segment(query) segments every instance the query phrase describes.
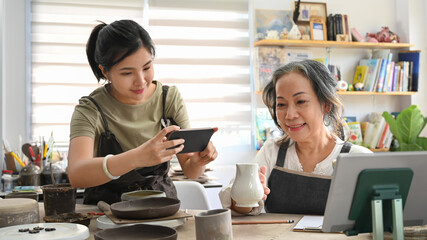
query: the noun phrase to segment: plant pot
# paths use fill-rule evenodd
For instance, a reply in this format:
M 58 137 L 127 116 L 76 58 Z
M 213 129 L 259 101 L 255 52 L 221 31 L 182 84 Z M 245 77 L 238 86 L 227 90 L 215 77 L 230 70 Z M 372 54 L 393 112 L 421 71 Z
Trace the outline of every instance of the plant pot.
M 76 198 L 76 188 L 73 188 L 70 184 L 66 183 L 67 184 L 60 184 L 52 185 L 54 184 L 47 185 L 43 185 L 42 188 L 43 192 L 45 216 L 58 215 L 56 214 L 75 212 Z

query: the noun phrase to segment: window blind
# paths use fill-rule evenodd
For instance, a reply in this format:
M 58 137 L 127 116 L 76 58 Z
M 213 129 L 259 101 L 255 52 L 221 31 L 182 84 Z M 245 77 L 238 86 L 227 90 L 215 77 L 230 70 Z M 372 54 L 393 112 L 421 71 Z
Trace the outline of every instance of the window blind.
M 249 25 L 247 0 L 146 0 L 128 0 L 124 1 L 102 0 L 32 0 L 31 5 L 32 96 L 31 135 L 35 140 L 41 136 L 49 136 L 52 130 L 57 143 L 68 144 L 69 136 L 69 123 L 74 107 L 81 96 L 87 95 L 98 86 L 85 56 L 85 44 L 92 28 L 97 24 L 96 20 L 101 20 L 107 23 L 120 19 L 133 19 L 145 27 L 150 34 L 156 46 L 156 56 L 154 60 L 155 78 L 164 84 L 177 86 L 186 103 L 192 127 L 219 127 L 219 131 L 214 134 L 213 140 L 220 153 L 218 164 L 234 161 L 251 151 L 251 106 L 249 52 Z

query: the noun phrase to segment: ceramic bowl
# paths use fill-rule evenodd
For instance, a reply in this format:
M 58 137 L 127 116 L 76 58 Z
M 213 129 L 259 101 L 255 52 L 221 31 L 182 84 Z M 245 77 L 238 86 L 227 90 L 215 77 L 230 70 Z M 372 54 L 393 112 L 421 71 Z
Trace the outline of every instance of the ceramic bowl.
M 119 202 L 115 203 L 110 206 L 112 214 L 118 218 L 127 219 L 150 219 L 170 216 L 174 214 L 179 210 L 180 206 L 180 200 L 173 198 L 162 197 L 160 198 L 155 198 L 141 199 L 126 201 Z
M 139 190 L 135 191 L 124 193 L 121 196 L 121 200 L 124 201 L 142 199 L 153 198 L 166 197 L 166 195 L 163 191 L 155 190 Z
M 136 224 L 138 225 L 127 226 L 109 229 L 101 230 L 95 233 L 94 236 L 95 240 L 100 240 L 131 239 L 136 239 L 140 240 L 147 239 L 152 240 L 156 239 L 169 240 L 177 240 L 177 231 L 172 228 L 162 226 L 142 224 Z

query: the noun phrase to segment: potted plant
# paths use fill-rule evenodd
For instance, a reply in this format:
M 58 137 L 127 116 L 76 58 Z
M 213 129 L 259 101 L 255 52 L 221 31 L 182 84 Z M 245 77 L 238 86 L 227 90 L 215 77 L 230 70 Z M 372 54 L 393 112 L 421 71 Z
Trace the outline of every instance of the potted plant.
M 390 130 L 393 135 L 398 143 L 394 147 L 389 150 L 393 151 L 423 151 L 427 150 L 427 138 L 418 136 L 422 131 L 427 123 L 427 119 L 422 114 L 418 106 L 416 105 L 412 105 L 404 110 L 395 118 L 389 113 L 385 111 L 382 115 L 385 119 L 388 124 L 389 124 Z

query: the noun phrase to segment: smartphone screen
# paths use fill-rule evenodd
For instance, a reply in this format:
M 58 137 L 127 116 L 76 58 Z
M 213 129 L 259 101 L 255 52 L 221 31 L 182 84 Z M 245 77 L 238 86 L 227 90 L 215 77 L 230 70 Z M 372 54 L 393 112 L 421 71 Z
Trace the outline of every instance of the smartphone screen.
M 204 150 L 207 146 L 213 133 L 213 128 L 192 128 L 194 129 L 189 128 L 191 129 L 184 129 L 177 131 L 172 132 L 167 136 L 168 140 L 179 139 L 185 139 L 184 148 L 181 152 L 177 153 L 183 153 L 200 152 Z M 181 146 L 179 145 L 178 145 L 168 149 L 170 149 L 175 148 Z

